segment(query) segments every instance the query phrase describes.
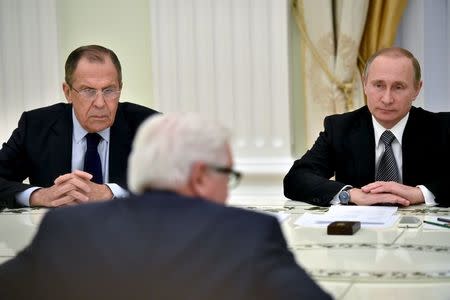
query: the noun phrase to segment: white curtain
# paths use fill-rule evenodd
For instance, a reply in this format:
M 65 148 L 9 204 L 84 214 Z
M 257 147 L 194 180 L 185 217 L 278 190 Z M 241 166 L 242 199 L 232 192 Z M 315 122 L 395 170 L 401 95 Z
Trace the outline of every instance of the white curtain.
M 238 188 L 233 190 L 230 199 L 230 203 L 284 201 L 281 181 L 292 164 L 289 110 L 289 77 L 288 28 L 290 0 L 229 0 L 225 1 L 213 0 L 151 0 L 150 5 L 152 28 L 152 65 L 154 89 L 155 108 L 163 112 L 178 111 L 196 111 L 217 119 L 233 131 L 232 145 L 235 158 L 236 168 L 244 172 L 245 176 Z
M 360 107 L 364 104 L 364 99 L 361 79 L 357 66 L 358 51 L 364 27 L 368 6 L 368 0 L 342 0 L 338 1 L 326 0 L 305 1 L 299 0 L 294 7 L 294 14 L 302 39 L 302 74 L 304 90 L 306 123 L 306 141 L 308 148 L 312 145 L 318 134 L 323 128 L 323 120 L 325 116 L 336 113 L 340 113 Z
M 23 111 L 57 102 L 62 81 L 58 73 L 58 56 L 55 0 L 0 0 L 0 114 L 0 143 L 5 142 L 9 137 Z

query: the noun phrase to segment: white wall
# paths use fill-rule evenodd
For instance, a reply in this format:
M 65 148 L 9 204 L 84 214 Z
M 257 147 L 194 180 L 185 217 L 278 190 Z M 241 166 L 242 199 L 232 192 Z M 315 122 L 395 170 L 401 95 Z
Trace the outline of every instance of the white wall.
M 152 107 L 153 102 L 152 94 L 150 27 L 150 17 L 149 0 L 135 0 L 131 1 L 113 0 L 57 0 L 58 34 L 59 40 L 60 64 L 59 68 L 61 84 L 64 77 L 64 63 L 70 52 L 81 45 L 98 44 L 105 46 L 113 50 L 121 61 L 124 85 L 121 97 L 121 101 L 128 101 Z
M 449 20 L 450 14 L 450 5 L 448 0 L 435 0 L 431 1 L 415 0 L 409 0 L 407 9 L 404 14 L 397 36 L 396 44 L 411 50 L 420 61 L 422 68 L 422 78 L 424 82 L 424 86 L 422 92 L 414 104 L 431 111 L 450 111 L 450 24 Z

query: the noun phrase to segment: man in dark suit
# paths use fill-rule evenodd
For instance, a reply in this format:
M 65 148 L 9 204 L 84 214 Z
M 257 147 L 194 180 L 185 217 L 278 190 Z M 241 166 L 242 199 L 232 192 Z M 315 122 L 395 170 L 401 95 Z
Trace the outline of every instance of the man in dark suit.
M 136 136 L 129 162 L 129 187 L 137 195 L 125 199 L 52 210 L 45 216 L 31 245 L 15 258 L 0 266 L 0 299 L 197 299 L 329 299 L 328 295 L 319 288 L 295 262 L 293 256 L 288 250 L 277 220 L 271 216 L 224 206 L 228 193 L 228 184 L 237 184 L 241 174 L 233 170 L 233 160 L 228 141 L 228 131 L 215 122 L 202 119 L 193 114 L 179 115 L 166 114 L 153 117 L 143 123 Z
M 73 51 L 66 60 L 63 88 L 68 104 L 61 103 L 23 113 L 19 121 L 18 127 L 0 151 L 0 201 L 9 207 L 26 206 L 57 206 L 117 197 L 126 196 L 126 180 L 127 160 L 134 135 L 138 127 L 144 119 L 157 112 L 151 109 L 131 103 L 119 103 L 122 81 L 121 65 L 115 53 L 109 49 L 95 45 L 81 47 Z M 87 133 L 97 133 L 100 137 L 98 144 L 100 162 L 98 166 L 100 180 L 96 181 L 92 178 L 94 174 L 85 169 L 84 161 L 87 142 Z M 21 183 L 28 177 L 30 184 Z
M 367 99 L 367 105 L 352 112 L 326 117 L 324 123 L 325 130 L 321 133 L 312 148 L 301 158 L 295 161 L 291 169 L 284 179 L 284 194 L 288 198 L 322 206 L 353 203 L 357 205 L 390 204 L 406 206 L 416 204 L 450 206 L 450 191 L 449 186 L 450 176 L 450 112 L 434 113 L 411 106 L 422 86 L 420 66 L 415 57 L 407 50 L 400 48 L 385 48 L 374 54 L 368 61 L 363 75 L 364 89 Z M 383 142 L 384 131 L 393 137 L 393 141 Z M 334 176 L 336 180 L 329 180 Z

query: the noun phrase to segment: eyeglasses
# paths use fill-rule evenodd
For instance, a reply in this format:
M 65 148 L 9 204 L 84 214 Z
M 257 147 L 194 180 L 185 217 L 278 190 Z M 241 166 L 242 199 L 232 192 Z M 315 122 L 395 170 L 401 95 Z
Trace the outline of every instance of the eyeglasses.
M 242 177 L 242 173 L 239 172 L 232 169 L 232 168 L 217 166 L 212 165 L 208 165 L 209 168 L 217 172 L 222 173 L 228 175 L 228 187 L 231 189 L 237 187 Z
M 86 88 L 81 90 L 78 90 L 72 87 L 71 88 L 71 89 L 78 93 L 81 97 L 89 101 L 93 101 L 96 99 L 99 92 L 105 100 L 110 101 L 118 98 L 122 90 L 118 90 L 114 88 L 107 88 L 103 90 L 98 90 L 90 88 Z

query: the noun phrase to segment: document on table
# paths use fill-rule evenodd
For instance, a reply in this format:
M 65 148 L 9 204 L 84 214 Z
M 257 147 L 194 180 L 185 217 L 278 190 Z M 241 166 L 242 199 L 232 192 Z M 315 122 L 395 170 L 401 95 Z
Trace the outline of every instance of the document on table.
M 361 221 L 361 227 L 372 228 L 385 228 L 394 225 L 398 218 L 395 214 L 397 210 L 397 207 L 389 206 L 331 206 L 327 213 L 321 214 L 306 213 L 301 216 L 295 221 L 295 225 L 307 227 L 325 227 L 332 222 L 337 221 Z

